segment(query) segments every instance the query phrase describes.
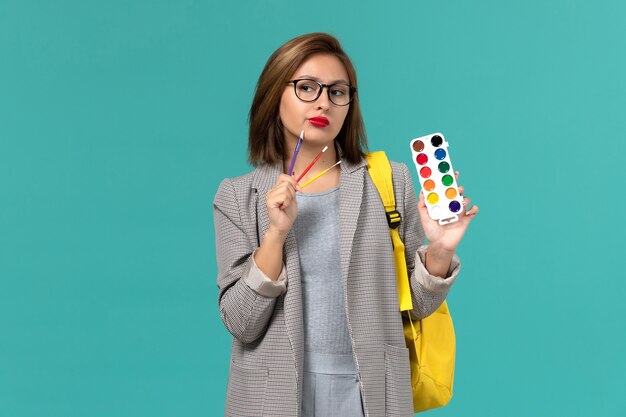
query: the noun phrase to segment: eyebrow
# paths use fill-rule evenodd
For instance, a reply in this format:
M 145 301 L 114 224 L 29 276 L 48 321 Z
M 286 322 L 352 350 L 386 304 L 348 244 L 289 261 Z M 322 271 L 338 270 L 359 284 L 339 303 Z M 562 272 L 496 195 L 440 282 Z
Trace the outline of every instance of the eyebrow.
M 321 82 L 320 79 L 314 76 L 304 74 L 294 78 L 295 79 L 311 79 L 316 81 Z M 337 79 L 339 80 L 334 80 L 329 83 L 330 85 L 340 83 L 344 83 L 348 85 L 350 84 L 347 80 L 341 79 Z

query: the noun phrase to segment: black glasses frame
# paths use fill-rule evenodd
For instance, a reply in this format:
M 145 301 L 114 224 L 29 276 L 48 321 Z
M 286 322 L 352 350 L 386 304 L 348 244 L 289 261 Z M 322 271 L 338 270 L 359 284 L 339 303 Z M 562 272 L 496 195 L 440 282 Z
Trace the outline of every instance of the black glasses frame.
M 312 79 L 293 79 L 295 80 L 290 80 L 286 83 L 292 83 L 294 87 L 294 93 L 298 99 L 304 102 L 312 102 L 317 100 L 320 96 L 325 86 L 327 89 L 327 94 L 330 101 L 334 104 L 338 106 L 344 106 L 348 105 L 352 102 L 354 95 L 357 91 L 356 88 L 348 84 L 342 83 L 324 84 Z M 309 81 L 314 82 L 320 86 L 316 97 L 310 100 L 305 100 L 300 97 L 297 93 L 297 83 L 301 81 Z M 349 88 L 349 101 L 344 104 L 339 104 L 335 103 L 330 93 L 332 87 L 337 85 L 346 86 Z

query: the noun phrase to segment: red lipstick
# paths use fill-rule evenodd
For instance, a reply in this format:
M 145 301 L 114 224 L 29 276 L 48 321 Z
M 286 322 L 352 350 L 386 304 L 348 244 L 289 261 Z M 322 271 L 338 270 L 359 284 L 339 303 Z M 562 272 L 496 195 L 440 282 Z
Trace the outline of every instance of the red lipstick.
M 310 123 L 318 127 L 325 127 L 329 125 L 329 120 L 325 117 L 321 116 L 317 116 L 315 117 L 309 118 Z

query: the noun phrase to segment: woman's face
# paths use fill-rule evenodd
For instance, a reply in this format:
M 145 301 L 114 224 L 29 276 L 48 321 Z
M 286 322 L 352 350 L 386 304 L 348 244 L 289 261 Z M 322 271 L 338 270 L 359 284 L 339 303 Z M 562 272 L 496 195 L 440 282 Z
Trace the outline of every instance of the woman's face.
M 328 89 L 324 87 L 317 100 L 310 102 L 302 101 L 295 95 L 293 83 L 288 83 L 281 98 L 279 113 L 284 129 L 284 137 L 287 142 L 297 141 L 301 131 L 305 131 L 305 143 L 318 146 L 328 144 L 335 139 L 342 127 L 349 109 L 350 105 L 338 106 L 329 100 Z M 290 79 L 294 80 L 303 78 L 315 80 L 322 84 L 349 83 L 348 74 L 342 63 L 337 57 L 327 54 L 317 54 L 312 56 L 299 67 Z

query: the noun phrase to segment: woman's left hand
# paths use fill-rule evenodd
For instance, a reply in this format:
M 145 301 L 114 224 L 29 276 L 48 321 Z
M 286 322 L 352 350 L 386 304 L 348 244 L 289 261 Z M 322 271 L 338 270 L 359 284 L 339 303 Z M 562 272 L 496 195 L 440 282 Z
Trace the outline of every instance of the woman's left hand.
M 429 242 L 429 248 L 435 247 L 439 250 L 451 253 L 454 253 L 464 234 L 469 224 L 478 212 L 478 206 L 469 207 L 470 203 L 470 199 L 464 195 L 464 187 L 458 186 L 459 193 L 463 198 L 463 210 L 458 214 L 459 218 L 458 221 L 444 225 L 440 225 L 438 221 L 430 218 L 425 204 L 423 192 L 420 192 L 418 204 L 418 208 L 424 233 Z M 459 173 L 456 171 L 455 176 L 458 182 Z

